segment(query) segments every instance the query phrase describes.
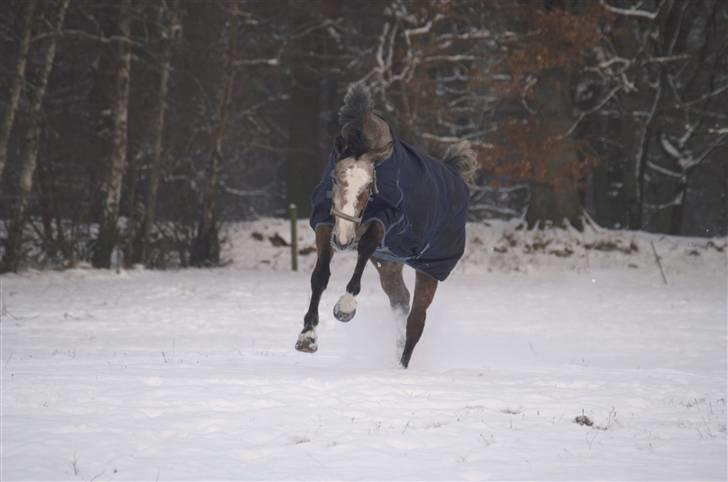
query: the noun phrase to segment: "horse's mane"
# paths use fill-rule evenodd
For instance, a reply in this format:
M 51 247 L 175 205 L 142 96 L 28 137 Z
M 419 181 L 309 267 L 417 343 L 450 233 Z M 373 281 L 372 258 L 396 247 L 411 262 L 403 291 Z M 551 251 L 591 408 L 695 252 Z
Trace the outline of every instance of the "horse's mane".
M 378 159 L 388 156 L 391 151 L 392 139 L 389 124 L 379 115 L 374 112 L 373 100 L 369 90 L 362 81 L 351 85 L 348 89 L 344 99 L 344 103 L 339 112 L 339 121 L 342 127 L 341 132 L 347 143 L 358 154 L 366 152 L 372 153 Z
M 347 126 L 359 129 L 362 129 L 362 122 L 364 115 L 373 111 L 373 103 L 371 95 L 369 91 L 366 87 L 363 82 L 358 82 L 351 85 L 348 89 L 344 99 L 344 103 L 339 112 L 339 122 L 342 127 Z

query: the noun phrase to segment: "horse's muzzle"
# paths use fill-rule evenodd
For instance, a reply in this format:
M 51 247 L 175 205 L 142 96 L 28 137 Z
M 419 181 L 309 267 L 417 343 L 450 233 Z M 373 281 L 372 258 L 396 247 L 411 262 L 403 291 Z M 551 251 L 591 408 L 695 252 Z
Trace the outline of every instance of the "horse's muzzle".
M 356 244 L 356 239 L 352 239 L 350 242 L 345 245 L 343 245 L 338 241 L 337 236 L 332 236 L 332 240 L 331 241 L 334 248 L 338 251 L 342 251 L 350 249 Z

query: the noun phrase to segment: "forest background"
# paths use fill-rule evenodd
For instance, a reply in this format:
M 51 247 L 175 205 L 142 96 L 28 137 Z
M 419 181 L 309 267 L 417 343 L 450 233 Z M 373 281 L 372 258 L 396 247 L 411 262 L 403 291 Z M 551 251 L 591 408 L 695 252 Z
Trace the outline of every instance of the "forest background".
M 0 21 L 0 212 L 2 223 L 2 271 L 92 263 L 95 267 L 142 264 L 155 268 L 219 264 L 222 222 L 285 215 L 293 202 L 304 217 L 338 128 L 336 114 L 348 85 L 363 80 L 373 90 L 378 108 L 399 137 L 438 157 L 451 143 L 468 138 L 476 149 L 483 169 L 471 192 L 471 220 L 521 218 L 526 228 L 599 227 L 705 237 L 725 235 L 728 216 L 728 38 L 728 3 L 720 0 L 572 0 L 379 0 L 343 2 L 335 0 L 193 1 L 7 0 Z

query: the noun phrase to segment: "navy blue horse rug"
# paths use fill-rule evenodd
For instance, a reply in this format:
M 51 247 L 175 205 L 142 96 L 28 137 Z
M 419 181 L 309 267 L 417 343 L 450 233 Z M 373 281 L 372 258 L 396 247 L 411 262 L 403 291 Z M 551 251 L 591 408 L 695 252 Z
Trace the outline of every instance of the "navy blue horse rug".
M 426 273 L 440 281 L 444 281 L 462 256 L 464 252 L 469 193 L 467 185 L 450 164 L 429 157 L 393 136 L 393 153 L 376 165 L 373 192 L 363 213 L 362 224 L 378 222 L 383 225 L 385 234 L 374 256 L 385 261 L 403 262 L 414 269 Z M 334 224 L 334 217 L 331 213 L 331 196 L 336 156 L 334 151 L 324 171 L 321 183 L 314 189 L 312 201 L 311 227 L 315 229 L 318 224 Z

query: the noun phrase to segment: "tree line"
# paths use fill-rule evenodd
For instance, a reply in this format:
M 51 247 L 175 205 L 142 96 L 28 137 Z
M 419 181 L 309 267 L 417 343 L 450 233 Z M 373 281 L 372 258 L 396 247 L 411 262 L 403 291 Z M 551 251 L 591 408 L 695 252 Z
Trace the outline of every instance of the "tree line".
M 222 221 L 281 214 L 289 203 L 296 203 L 302 215 L 308 215 L 309 200 L 337 133 L 336 114 L 348 84 L 363 80 L 371 87 L 381 112 L 401 138 L 437 156 L 452 142 L 467 138 L 478 152 L 483 169 L 471 191 L 471 219 L 520 217 L 530 229 L 569 224 L 581 230 L 588 224 L 682 235 L 726 235 L 728 162 L 728 4 L 719 0 L 604 0 L 588 2 L 573 0 L 372 0 L 367 2 L 218 0 L 107 1 L 81 0 L 8 0 L 0 25 L 0 190 L 0 216 L 4 221 L 1 271 L 14 271 L 29 263 L 53 266 L 90 262 L 95 267 L 110 267 L 114 262 L 152 267 L 213 265 L 220 261 L 220 228 Z

